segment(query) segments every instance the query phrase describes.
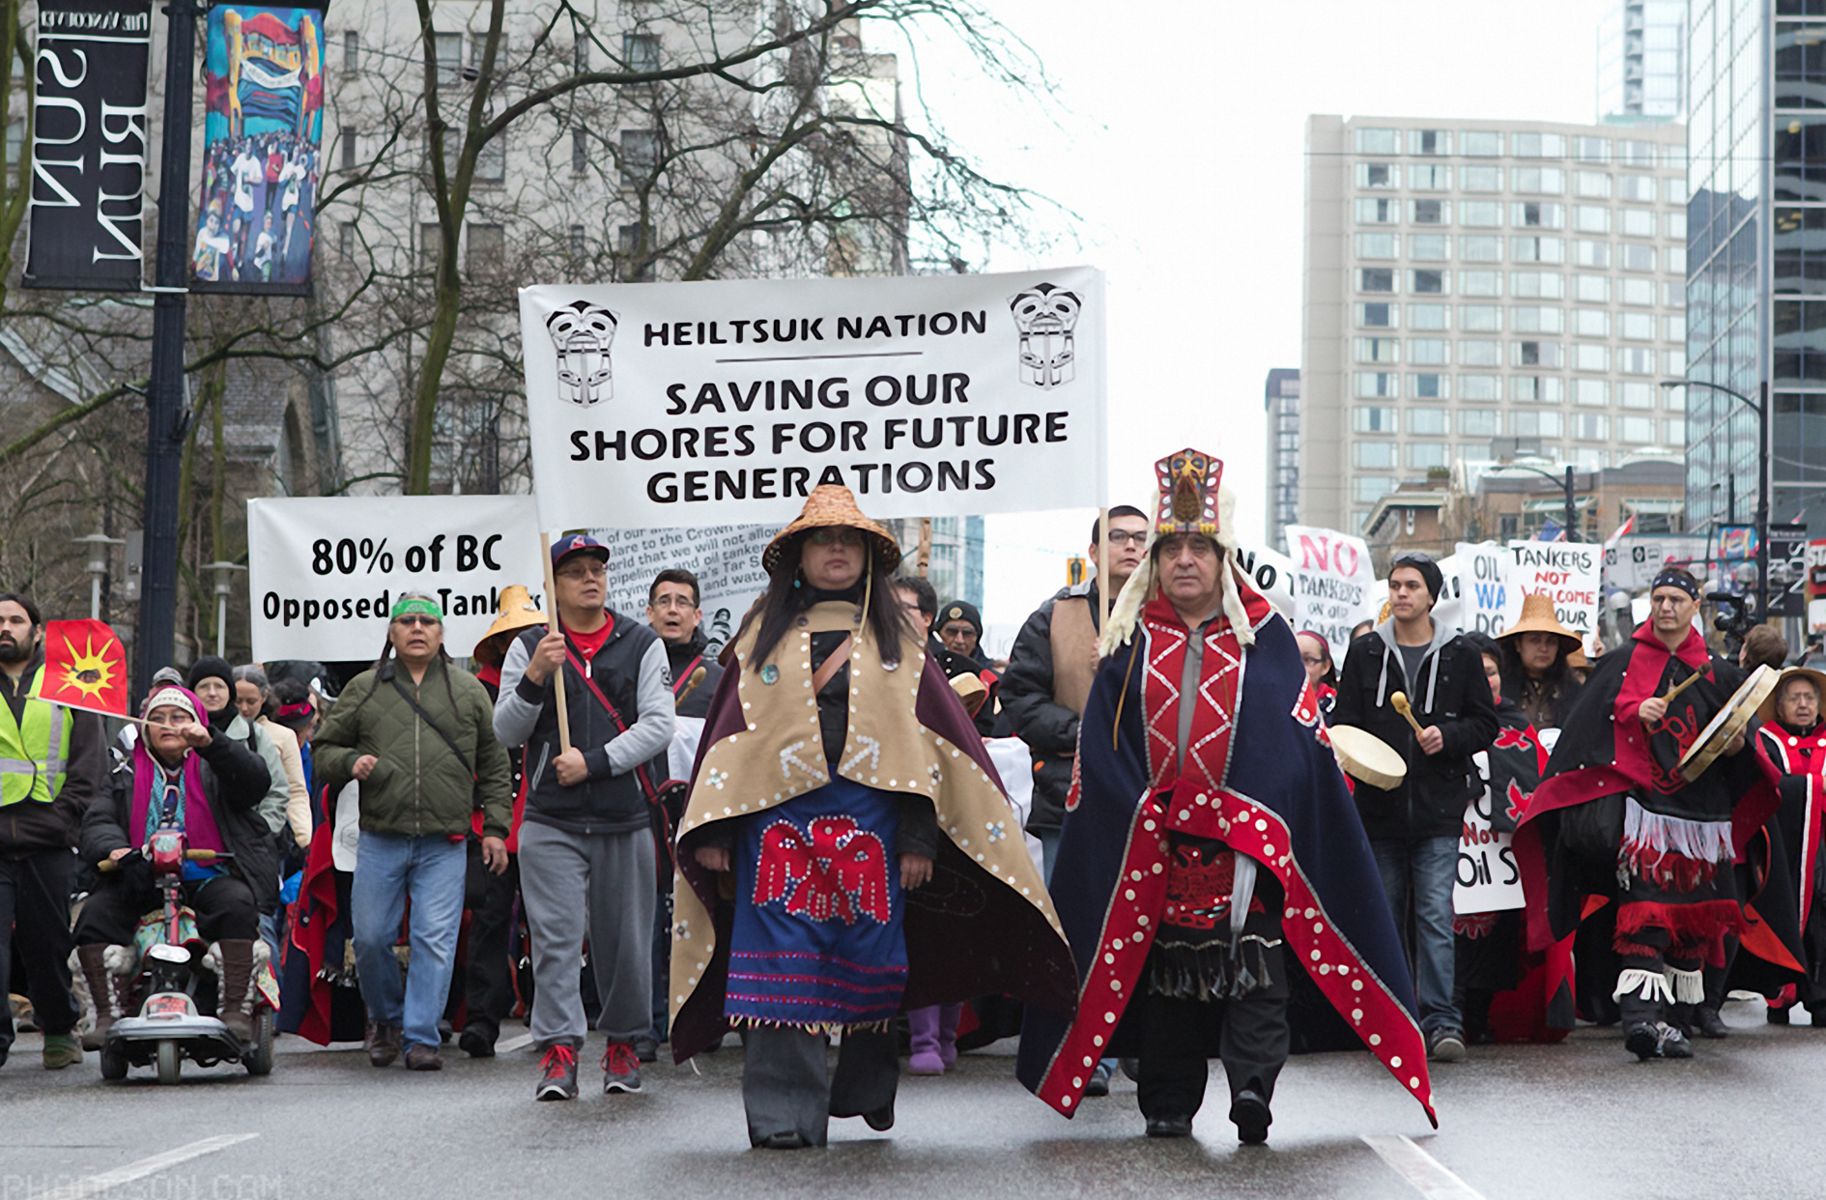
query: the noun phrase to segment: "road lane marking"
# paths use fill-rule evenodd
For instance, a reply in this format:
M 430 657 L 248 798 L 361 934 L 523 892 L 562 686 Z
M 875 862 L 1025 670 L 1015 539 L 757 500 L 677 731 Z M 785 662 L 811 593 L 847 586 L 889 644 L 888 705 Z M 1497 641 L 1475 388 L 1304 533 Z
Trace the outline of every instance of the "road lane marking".
M 1365 1136 L 1361 1139 L 1387 1164 L 1427 1200 L 1484 1200 L 1483 1196 L 1406 1136 Z
M 524 1049 L 533 1043 L 533 1036 L 529 1033 L 506 1040 L 497 1046 L 497 1053 L 512 1053 Z
M 47 1195 L 46 1200 L 77 1200 L 100 1195 L 120 1186 L 169 1169 L 182 1163 L 258 1137 L 256 1132 L 211 1137 L 145 1158 L 116 1169 L 83 1178 L 62 1186 Z

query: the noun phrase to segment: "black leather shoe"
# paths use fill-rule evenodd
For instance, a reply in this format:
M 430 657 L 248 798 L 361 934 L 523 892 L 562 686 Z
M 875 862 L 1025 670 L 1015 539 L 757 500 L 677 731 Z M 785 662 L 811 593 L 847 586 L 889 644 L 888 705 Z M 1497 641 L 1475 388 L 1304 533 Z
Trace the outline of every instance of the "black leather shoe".
M 895 1122 L 894 1106 L 891 1102 L 886 1105 L 873 1111 L 862 1114 L 865 1123 L 874 1131 L 883 1132 L 890 1130 Z
M 1252 1089 L 1242 1089 L 1234 1099 L 1228 1117 L 1237 1128 L 1239 1140 L 1243 1145 L 1260 1145 L 1266 1143 L 1272 1118 L 1268 1102 L 1262 1094 Z
M 634 1038 L 631 1043 L 638 1061 L 643 1064 L 652 1064 L 658 1062 L 658 1042 L 649 1035 L 641 1035 Z
M 1192 1117 L 1175 1116 L 1149 1118 L 1146 1123 L 1146 1136 L 1153 1138 L 1181 1138 L 1190 1137 L 1192 1130 Z
M 459 1048 L 471 1058 L 493 1058 L 496 1053 L 495 1046 L 496 1036 L 494 1031 L 479 1024 L 467 1025 L 458 1038 Z
M 1634 1022 L 1626 1029 L 1624 1042 L 1625 1048 L 1643 1062 L 1659 1056 L 1660 1048 L 1660 1034 L 1655 1024 L 1648 1022 Z
M 1789 1026 L 1791 1022 L 1791 1013 L 1787 1007 L 1779 1007 L 1771 1006 L 1766 1009 L 1766 1020 L 1769 1025 Z
M 1699 1036 L 1711 1039 L 1719 1039 L 1729 1036 L 1729 1029 L 1718 1010 L 1701 1005 L 1694 1008 L 1692 1026 Z

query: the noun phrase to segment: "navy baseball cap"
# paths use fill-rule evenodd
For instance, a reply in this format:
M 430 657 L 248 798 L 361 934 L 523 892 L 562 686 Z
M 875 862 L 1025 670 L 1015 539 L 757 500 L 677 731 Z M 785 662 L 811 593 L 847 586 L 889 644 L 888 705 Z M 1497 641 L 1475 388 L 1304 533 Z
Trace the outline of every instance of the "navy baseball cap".
M 554 569 L 566 559 L 575 554 L 590 554 L 606 564 L 609 558 L 609 550 L 590 535 L 582 533 L 567 534 L 551 546 L 551 558 Z

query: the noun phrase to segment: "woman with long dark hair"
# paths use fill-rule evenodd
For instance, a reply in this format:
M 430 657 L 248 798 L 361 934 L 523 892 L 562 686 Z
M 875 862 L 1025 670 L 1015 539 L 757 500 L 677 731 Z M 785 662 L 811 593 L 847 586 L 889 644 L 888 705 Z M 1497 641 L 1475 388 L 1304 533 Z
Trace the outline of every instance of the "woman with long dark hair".
M 891 1127 L 899 1071 L 892 1023 L 902 1010 L 1002 993 L 1069 1011 L 1076 974 L 1044 887 L 982 742 L 921 637 L 904 619 L 890 580 L 901 553 L 888 531 L 861 513 L 848 489 L 828 484 L 814 490 L 801 515 L 778 534 L 762 556 L 770 584 L 724 655 L 725 671 L 713 698 L 680 832 L 672 965 L 672 1051 L 679 1062 L 716 1043 L 731 1026 L 745 1030 L 744 1099 L 751 1145 L 784 1149 L 824 1145 L 829 1116 L 861 1116 L 876 1131 Z M 833 1032 L 844 1039 L 834 1079 L 826 1071 L 826 1046 Z
M 1522 613 L 1516 624 L 1505 631 L 1498 640 L 1502 651 L 1501 677 L 1503 698 L 1518 705 L 1530 725 L 1537 729 L 1560 729 L 1582 687 L 1582 681 L 1570 671 L 1570 658 L 1582 648 L 1580 638 L 1558 621 L 1550 595 L 1532 594 L 1524 597 Z

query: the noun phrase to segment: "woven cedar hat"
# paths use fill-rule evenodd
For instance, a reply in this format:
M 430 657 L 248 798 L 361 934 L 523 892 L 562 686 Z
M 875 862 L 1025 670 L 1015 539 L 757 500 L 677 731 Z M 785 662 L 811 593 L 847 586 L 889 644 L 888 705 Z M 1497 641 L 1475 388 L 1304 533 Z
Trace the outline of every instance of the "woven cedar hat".
M 782 563 L 787 546 L 798 536 L 819 528 L 848 527 L 862 532 L 873 544 L 877 567 L 883 575 L 896 571 L 901 559 L 901 552 L 897 541 L 885 527 L 865 516 L 858 506 L 849 488 L 836 484 L 822 484 L 812 490 L 800 515 L 775 535 L 763 553 L 762 566 L 771 575 L 775 574 Z
M 522 585 L 514 584 L 503 589 L 498 602 L 497 617 L 477 644 L 473 656 L 479 661 L 498 666 L 501 661 L 497 645 L 493 640 L 499 635 L 511 633 L 521 629 L 546 623 L 546 616 L 533 604 L 528 589 Z
M 1570 655 L 1582 649 L 1582 639 L 1558 622 L 1551 596 L 1544 593 L 1524 594 L 1522 613 L 1519 620 L 1501 634 L 1501 639 L 1506 640 L 1530 632 L 1548 633 L 1561 639 L 1565 652 Z
M 1789 667 L 1782 670 L 1780 677 L 1775 687 L 1757 710 L 1756 715 L 1765 722 L 1771 722 L 1777 720 L 1777 709 L 1778 701 L 1787 683 L 1793 678 L 1802 678 L 1811 680 L 1819 692 L 1822 702 L 1826 704 L 1826 674 L 1816 669 L 1804 667 Z

